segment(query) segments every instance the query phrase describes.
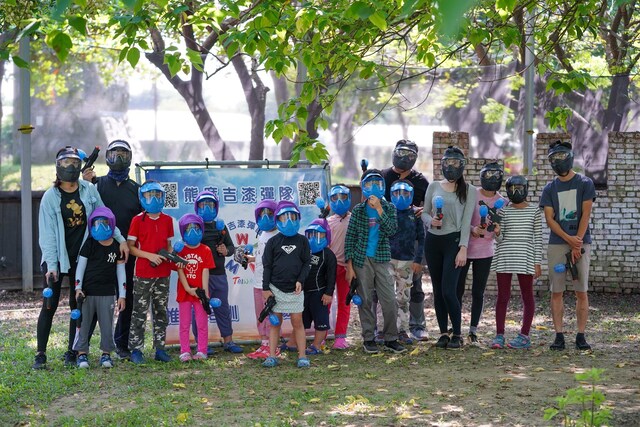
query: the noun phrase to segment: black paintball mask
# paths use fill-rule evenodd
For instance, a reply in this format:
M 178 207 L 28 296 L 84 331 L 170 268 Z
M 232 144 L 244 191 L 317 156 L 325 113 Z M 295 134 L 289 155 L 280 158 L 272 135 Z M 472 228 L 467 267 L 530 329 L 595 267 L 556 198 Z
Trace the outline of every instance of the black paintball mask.
M 78 181 L 81 171 L 82 161 L 76 148 L 69 146 L 65 146 L 63 149 L 59 150 L 56 156 L 56 173 L 58 180 L 66 182 L 74 182 Z
M 484 165 L 480 172 L 480 176 L 481 186 L 483 190 L 495 192 L 500 190 L 502 184 L 504 173 L 500 165 L 496 162 L 492 162 Z
M 115 140 L 109 143 L 105 157 L 106 158 L 106 162 L 110 170 L 116 172 L 124 171 L 130 167 L 132 156 L 131 148 L 128 142 L 123 140 Z
M 510 201 L 515 204 L 521 203 L 525 201 L 528 194 L 529 185 L 528 180 L 523 176 L 517 175 L 511 177 L 507 180 L 505 185 L 506 189 L 507 195 Z
M 444 178 L 451 182 L 455 182 L 462 176 L 466 164 L 466 160 L 463 153 L 459 147 L 449 146 L 445 151 L 441 161 L 442 171 Z
M 566 176 L 573 167 L 574 156 L 571 143 L 558 140 L 550 144 L 548 156 L 551 166 L 555 173 L 560 176 Z
M 396 144 L 393 154 L 392 162 L 394 167 L 402 171 L 411 170 L 415 164 L 417 158 L 418 148 L 416 143 L 412 141 L 408 140 L 399 140 Z

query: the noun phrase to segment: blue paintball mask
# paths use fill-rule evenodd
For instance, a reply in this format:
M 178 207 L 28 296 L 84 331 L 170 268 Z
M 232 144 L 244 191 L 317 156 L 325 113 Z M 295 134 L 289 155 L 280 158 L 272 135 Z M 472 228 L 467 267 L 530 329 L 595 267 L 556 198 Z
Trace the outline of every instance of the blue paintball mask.
M 385 192 L 385 183 L 383 177 L 378 172 L 367 174 L 361 182 L 362 192 L 366 199 L 372 196 L 375 196 L 382 200 Z
M 328 246 L 327 231 L 326 229 L 316 224 L 311 224 L 305 231 L 305 235 L 309 241 L 310 247 L 312 253 L 316 253 L 321 252 L 324 248 Z
M 276 225 L 279 231 L 284 235 L 288 237 L 292 237 L 298 233 L 300 226 L 300 213 L 296 208 L 292 207 L 284 207 L 277 212 L 276 216 L 277 218 Z
M 333 212 L 338 215 L 341 216 L 345 215 L 348 211 L 351 205 L 351 201 L 350 190 L 345 186 L 341 185 L 337 185 L 332 187 L 329 194 L 330 200 L 330 207 Z
M 413 187 L 407 182 L 398 181 L 391 185 L 391 200 L 397 209 L 398 210 L 403 211 L 409 209 L 412 203 L 413 199 Z
M 183 239 L 186 244 L 192 246 L 196 246 L 202 241 L 203 233 L 198 224 L 192 223 L 188 224 L 183 235 Z
M 114 231 L 110 225 L 110 221 L 105 217 L 96 217 L 91 224 L 90 233 L 93 238 L 98 241 L 109 240 L 113 235 Z
M 204 197 L 197 201 L 197 214 L 206 222 L 211 222 L 217 217 L 218 211 L 217 207 L 218 205 L 217 201 L 210 197 Z
M 165 193 L 164 189 L 160 183 L 156 181 L 147 181 L 139 188 L 139 197 L 141 205 L 146 212 L 150 214 L 156 214 L 161 212 L 164 206 L 165 198 Z
M 273 230 L 276 225 L 274 212 L 268 208 L 262 208 L 258 215 L 258 218 L 256 222 L 258 226 L 261 231 L 268 231 Z

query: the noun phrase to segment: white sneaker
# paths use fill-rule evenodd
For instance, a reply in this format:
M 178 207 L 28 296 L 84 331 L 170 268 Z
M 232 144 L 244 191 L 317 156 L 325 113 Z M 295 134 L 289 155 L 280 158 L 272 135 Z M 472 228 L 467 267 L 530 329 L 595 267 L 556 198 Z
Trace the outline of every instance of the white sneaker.
M 424 330 L 415 330 L 411 332 L 411 335 L 415 340 L 420 341 L 428 341 L 429 339 L 429 333 Z
M 202 360 L 207 359 L 207 354 L 201 352 L 197 352 L 192 358 L 194 360 Z

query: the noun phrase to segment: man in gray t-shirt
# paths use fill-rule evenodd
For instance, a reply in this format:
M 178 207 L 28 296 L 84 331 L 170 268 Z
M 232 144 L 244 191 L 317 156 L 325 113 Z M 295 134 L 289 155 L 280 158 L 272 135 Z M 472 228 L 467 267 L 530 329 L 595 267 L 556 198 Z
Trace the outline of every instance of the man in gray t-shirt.
M 547 254 L 551 293 L 551 310 L 556 335 L 554 343 L 549 347 L 553 350 L 563 350 L 565 346 L 563 330 L 563 317 L 564 311 L 563 294 L 566 289 L 566 274 L 574 266 L 572 274 L 573 286 L 576 296 L 577 333 L 575 345 L 580 350 L 591 350 L 584 336 L 588 315 L 588 277 L 590 262 L 591 237 L 589 227 L 592 206 L 596 196 L 595 187 L 591 179 L 573 171 L 573 155 L 571 143 L 556 141 L 550 145 L 548 157 L 552 167 L 558 176 L 544 187 L 540 201 L 540 206 L 544 211 L 546 222 L 550 229 L 550 236 Z M 577 271 L 577 278 L 573 276 Z

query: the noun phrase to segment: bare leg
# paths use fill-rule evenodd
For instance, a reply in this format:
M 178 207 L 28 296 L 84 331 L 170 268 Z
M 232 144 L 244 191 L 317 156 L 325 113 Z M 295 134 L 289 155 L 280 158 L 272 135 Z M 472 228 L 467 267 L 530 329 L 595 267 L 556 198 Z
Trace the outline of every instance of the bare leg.
M 280 320 L 279 324 L 277 326 L 271 325 L 270 328 L 269 341 L 270 357 L 276 357 L 276 350 L 278 346 L 279 342 L 280 332 L 282 321 L 282 313 L 275 313 Z
M 298 357 L 302 358 L 306 357 L 305 351 L 306 349 L 306 338 L 305 331 L 302 318 L 302 313 L 291 313 L 290 317 L 294 335 L 298 351 Z
M 581 292 L 575 291 L 576 299 L 576 307 L 577 325 L 578 333 L 584 333 L 588 317 L 589 305 L 587 292 Z
M 316 330 L 315 332 L 313 344 L 319 350 L 321 346 L 323 341 L 325 340 L 327 335 L 327 331 L 318 331 Z
M 552 316 L 554 327 L 556 333 L 563 333 L 563 321 L 564 309 L 563 292 L 553 292 L 551 298 L 551 308 Z

